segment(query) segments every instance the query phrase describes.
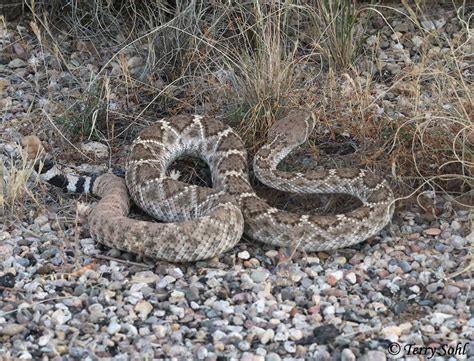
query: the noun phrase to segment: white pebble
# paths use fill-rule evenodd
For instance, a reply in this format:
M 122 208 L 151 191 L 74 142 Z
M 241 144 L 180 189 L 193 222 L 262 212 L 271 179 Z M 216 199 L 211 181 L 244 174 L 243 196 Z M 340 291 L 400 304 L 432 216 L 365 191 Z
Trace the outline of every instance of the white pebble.
M 239 252 L 238 254 L 238 258 L 243 259 L 241 260 L 246 260 L 250 259 L 250 255 L 248 251 L 244 250 L 246 251 Z
M 291 340 L 296 341 L 297 341 L 303 338 L 303 332 L 301 330 L 292 328 L 292 329 L 289 330 L 289 336 Z
M 271 329 L 269 329 L 260 335 L 260 340 L 261 344 L 265 344 L 272 340 L 275 334 L 273 330 Z
M 155 335 L 159 338 L 164 338 L 166 336 L 167 332 L 166 327 L 162 325 L 158 325 L 154 327 L 154 329 Z
M 296 346 L 294 342 L 292 341 L 288 341 L 284 342 L 284 348 L 286 352 L 290 353 L 294 353 L 296 350 Z
M 333 306 L 328 306 L 323 310 L 323 314 L 326 316 L 331 316 L 335 314 L 335 307 Z
M 345 277 L 348 282 L 352 284 L 356 284 L 357 280 L 356 276 L 354 272 L 349 272 L 351 273 L 348 273 Z
M 121 327 L 117 322 L 114 321 L 110 323 L 107 328 L 107 333 L 110 333 L 108 334 L 113 335 L 120 331 Z

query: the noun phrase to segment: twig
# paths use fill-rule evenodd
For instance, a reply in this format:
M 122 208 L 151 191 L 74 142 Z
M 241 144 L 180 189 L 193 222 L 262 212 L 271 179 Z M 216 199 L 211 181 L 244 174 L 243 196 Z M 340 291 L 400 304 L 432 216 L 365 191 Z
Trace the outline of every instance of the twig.
M 108 260 L 112 260 L 121 263 L 125 263 L 123 264 L 138 266 L 146 268 L 153 268 L 153 265 L 148 265 L 141 263 L 125 260 L 118 258 L 113 257 L 104 255 L 98 255 L 94 257 L 98 259 Z
M 18 311 L 23 308 L 29 308 L 35 305 L 48 302 L 50 301 L 54 301 L 68 298 L 77 297 L 72 295 L 71 295 L 69 296 L 63 296 L 51 298 L 47 299 L 23 306 L 17 308 L 13 310 L 5 312 L 0 312 L 0 316 L 2 317 L 9 314 L 14 313 Z

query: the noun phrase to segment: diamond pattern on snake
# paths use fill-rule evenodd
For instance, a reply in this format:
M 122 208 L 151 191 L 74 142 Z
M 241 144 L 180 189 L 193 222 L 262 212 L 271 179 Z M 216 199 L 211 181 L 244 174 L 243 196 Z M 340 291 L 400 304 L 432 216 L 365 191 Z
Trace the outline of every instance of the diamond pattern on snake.
M 394 196 L 387 181 L 364 169 L 344 168 L 304 172 L 286 172 L 278 170 L 277 166 L 290 152 L 308 139 L 315 125 L 312 114 L 303 110 L 292 110 L 288 116 L 277 121 L 268 132 L 267 141 L 256 154 L 253 160 L 253 169 L 257 178 L 268 186 L 282 191 L 301 193 L 347 193 L 362 200 L 362 206 L 350 212 L 332 215 L 295 214 L 273 207 L 256 195 L 249 180 L 247 153 L 242 141 L 234 130 L 215 118 L 197 115 L 180 115 L 160 120 L 142 131 L 132 144 L 126 167 L 125 179 L 109 173 L 94 177 L 64 174 L 54 162 L 46 161 L 43 167 L 36 166 L 43 180 L 70 192 L 90 193 L 101 198 L 88 217 L 91 235 L 96 241 L 114 248 L 172 262 L 183 262 L 207 259 L 233 249 L 244 233 L 256 241 L 279 247 L 291 245 L 308 252 L 337 249 L 354 245 L 378 233 L 391 219 L 394 209 Z M 173 160 L 184 154 L 200 157 L 208 164 L 211 171 L 213 188 L 208 188 L 185 183 L 166 173 Z M 143 221 L 129 218 L 130 198 L 146 213 L 163 223 Z

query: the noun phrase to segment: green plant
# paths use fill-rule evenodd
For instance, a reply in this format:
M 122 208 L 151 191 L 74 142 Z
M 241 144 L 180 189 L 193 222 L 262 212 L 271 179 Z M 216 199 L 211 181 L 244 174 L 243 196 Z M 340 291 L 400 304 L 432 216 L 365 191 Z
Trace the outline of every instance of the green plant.
M 99 140 L 105 138 L 100 128 L 106 124 L 107 118 L 105 102 L 103 101 L 100 90 L 98 86 L 93 86 L 87 91 L 71 106 L 60 116 L 55 117 L 54 120 L 65 129 L 68 134 L 77 136 L 81 139 L 88 139 Z
M 364 33 L 368 18 L 368 16 L 362 17 L 363 8 L 359 9 L 354 1 L 348 0 L 316 0 L 312 5 L 306 7 L 311 23 L 311 34 L 314 40 L 312 45 L 316 50 L 320 51 L 324 59 L 332 66 L 339 70 L 344 70 L 350 67 L 360 54 L 361 46 L 365 39 Z

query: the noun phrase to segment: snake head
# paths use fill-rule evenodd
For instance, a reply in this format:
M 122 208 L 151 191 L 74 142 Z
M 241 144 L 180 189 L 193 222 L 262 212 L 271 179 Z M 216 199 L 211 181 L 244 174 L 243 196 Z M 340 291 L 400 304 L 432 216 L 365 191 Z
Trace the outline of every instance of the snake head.
M 306 141 L 313 130 L 315 125 L 314 115 L 308 111 L 300 109 L 292 109 L 287 116 L 277 121 L 268 131 L 268 138 L 270 141 L 278 137 L 281 137 L 285 139 L 288 144 L 300 145 Z

